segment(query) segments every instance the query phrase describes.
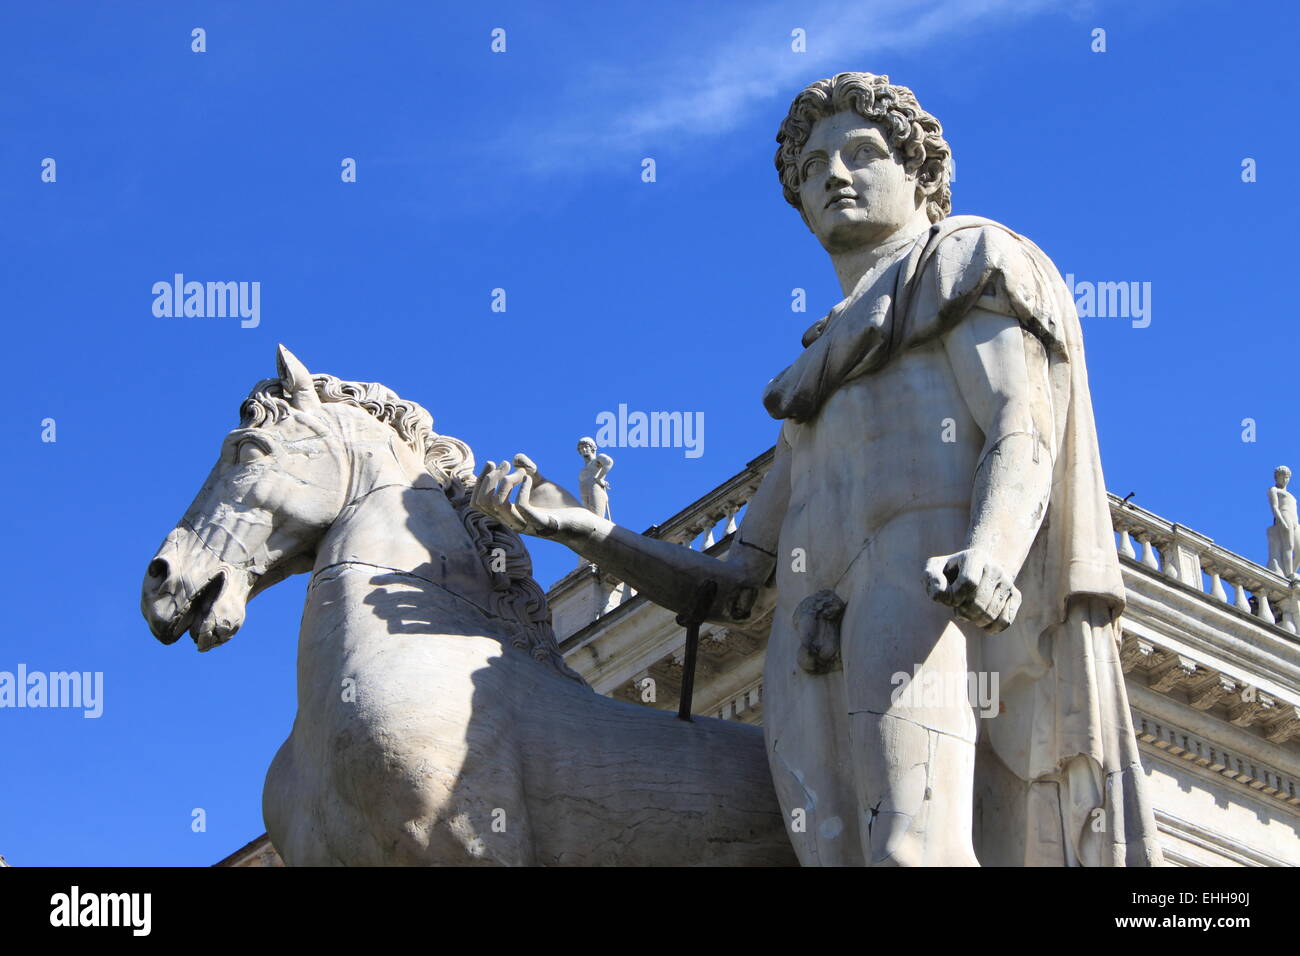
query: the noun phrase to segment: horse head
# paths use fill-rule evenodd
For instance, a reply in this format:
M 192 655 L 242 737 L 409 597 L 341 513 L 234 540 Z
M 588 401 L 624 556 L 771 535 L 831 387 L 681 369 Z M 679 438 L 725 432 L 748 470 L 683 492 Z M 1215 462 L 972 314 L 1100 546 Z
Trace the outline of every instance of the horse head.
M 230 640 L 244 621 L 247 602 L 260 591 L 294 573 L 312 570 L 317 544 L 347 504 L 385 481 L 412 481 L 427 473 L 420 453 L 350 394 L 324 403 L 317 389 L 334 386 L 380 389 L 313 375 L 282 345 L 277 352 L 278 378 L 259 382 L 241 408 L 241 425 L 225 436 L 217 462 L 188 510 L 148 564 L 142 590 L 142 611 L 154 635 L 166 645 L 175 642 L 187 629 L 201 652 Z M 406 404 L 401 407 L 430 419 L 420 406 Z

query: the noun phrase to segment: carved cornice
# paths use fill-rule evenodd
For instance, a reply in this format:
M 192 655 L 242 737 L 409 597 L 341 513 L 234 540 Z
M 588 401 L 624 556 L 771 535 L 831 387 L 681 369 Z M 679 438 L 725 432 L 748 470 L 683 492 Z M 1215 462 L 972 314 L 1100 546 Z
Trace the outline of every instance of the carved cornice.
M 1184 697 L 1189 707 L 1212 714 L 1238 727 L 1255 729 L 1269 742 L 1280 745 L 1300 740 L 1300 708 L 1238 677 L 1226 674 L 1209 665 L 1125 631 L 1120 653 L 1121 667 L 1131 680 L 1143 675 L 1150 690 L 1164 695 Z
M 1293 807 L 1300 806 L 1300 780 L 1260 761 L 1163 720 L 1158 719 L 1133 709 L 1134 728 L 1138 741 L 1147 748 L 1189 763 Z
M 713 714 L 721 719 L 739 720 L 750 724 L 761 724 L 763 682 L 759 680 L 753 682 L 739 692 L 730 695 Z

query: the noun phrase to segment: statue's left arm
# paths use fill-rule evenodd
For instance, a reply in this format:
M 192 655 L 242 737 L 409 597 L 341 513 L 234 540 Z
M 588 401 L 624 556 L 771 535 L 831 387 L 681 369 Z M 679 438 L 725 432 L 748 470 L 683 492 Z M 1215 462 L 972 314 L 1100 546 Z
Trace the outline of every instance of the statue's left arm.
M 1053 463 L 1049 444 L 1035 421 L 1032 388 L 1020 322 L 1010 316 L 975 307 L 944 335 L 943 343 L 958 387 L 972 417 L 983 433 L 984 443 L 974 477 L 970 521 L 964 547 L 954 554 L 933 556 L 925 568 L 927 588 L 932 598 L 953 607 L 955 614 L 995 633 L 1012 624 L 1020 605 L 1020 594 L 1014 584 L 1042 523 L 1051 491 Z

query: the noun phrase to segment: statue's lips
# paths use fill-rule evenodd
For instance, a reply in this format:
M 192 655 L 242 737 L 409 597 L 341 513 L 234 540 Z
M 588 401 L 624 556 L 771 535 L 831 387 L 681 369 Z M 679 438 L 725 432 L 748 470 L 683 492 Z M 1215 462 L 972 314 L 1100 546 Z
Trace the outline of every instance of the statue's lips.
M 842 194 L 831 198 L 826 204 L 824 208 L 829 209 L 839 203 L 844 202 L 853 203 L 857 201 L 858 197 L 852 194 Z
M 165 634 L 157 635 L 166 644 L 173 644 L 187 630 L 191 630 L 191 637 L 199 644 L 199 634 L 224 586 L 225 574 L 219 571 L 195 593 L 187 606 L 175 619 Z

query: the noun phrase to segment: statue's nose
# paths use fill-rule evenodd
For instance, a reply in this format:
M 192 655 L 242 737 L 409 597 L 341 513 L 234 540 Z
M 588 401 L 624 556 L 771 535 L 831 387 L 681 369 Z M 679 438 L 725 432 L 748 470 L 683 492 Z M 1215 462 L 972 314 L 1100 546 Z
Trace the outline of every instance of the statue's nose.
M 148 566 L 146 584 L 152 584 L 156 587 L 162 584 L 170 575 L 170 566 L 166 560 L 160 557 L 155 557 Z
M 148 597 L 156 597 L 171 594 L 178 590 L 178 583 L 175 577 L 177 571 L 184 573 L 186 551 L 182 546 L 185 542 L 185 532 L 178 528 L 169 533 L 148 563 L 143 584 L 143 593 Z
M 828 164 L 826 186 L 828 190 L 838 189 L 851 183 L 851 177 L 847 168 L 838 155 L 833 155 Z
M 142 613 L 155 636 L 165 643 L 170 643 L 175 640 L 171 633 L 173 623 L 179 609 L 172 586 L 171 565 L 167 560 L 161 557 L 155 557 L 149 563 L 142 586 L 141 607 Z

